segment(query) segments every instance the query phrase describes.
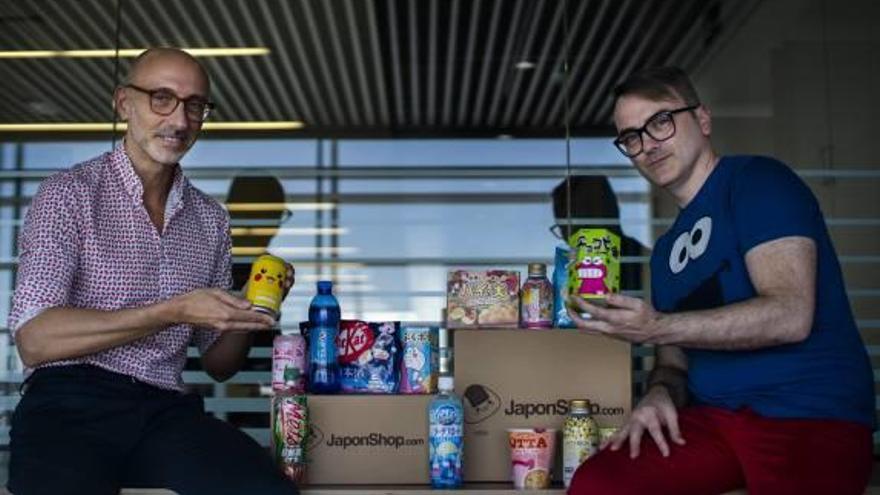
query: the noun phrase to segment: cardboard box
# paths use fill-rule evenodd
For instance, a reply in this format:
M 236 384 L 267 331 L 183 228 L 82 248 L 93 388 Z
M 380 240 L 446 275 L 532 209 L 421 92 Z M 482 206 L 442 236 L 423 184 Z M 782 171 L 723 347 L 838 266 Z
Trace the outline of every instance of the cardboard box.
M 465 410 L 464 481 L 510 482 L 510 460 L 506 428 L 532 427 L 555 428 L 559 430 L 558 444 L 553 480 L 561 483 L 561 430 L 570 399 L 583 398 L 592 401 L 595 417 L 601 426 L 620 426 L 631 409 L 631 360 L 629 344 L 605 338 L 588 335 L 577 330 L 457 330 L 454 335 L 455 388 L 463 399 Z
M 427 409 L 432 395 L 349 395 L 321 396 L 309 395 L 308 400 L 310 422 L 312 433 L 307 449 L 308 466 L 306 473 L 306 484 L 428 484 L 428 428 Z

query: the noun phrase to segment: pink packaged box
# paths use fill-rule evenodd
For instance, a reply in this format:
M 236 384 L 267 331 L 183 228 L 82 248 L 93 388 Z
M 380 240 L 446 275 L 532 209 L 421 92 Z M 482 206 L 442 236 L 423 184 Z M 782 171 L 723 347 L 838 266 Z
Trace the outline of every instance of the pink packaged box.
M 519 296 L 520 274 L 516 271 L 505 271 L 501 270 L 481 271 L 456 270 L 448 272 L 447 283 L 447 328 L 517 327 L 519 323 Z

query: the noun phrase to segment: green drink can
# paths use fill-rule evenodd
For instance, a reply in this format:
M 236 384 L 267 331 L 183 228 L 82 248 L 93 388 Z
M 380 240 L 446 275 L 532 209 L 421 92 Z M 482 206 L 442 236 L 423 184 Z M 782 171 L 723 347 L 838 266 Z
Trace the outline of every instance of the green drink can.
M 569 244 L 573 257 L 568 270 L 569 275 L 568 282 L 569 294 L 578 296 L 591 303 L 603 303 L 608 294 L 618 293 L 620 288 L 620 258 L 621 240 L 619 236 L 607 229 L 589 228 L 576 231 L 569 239 Z
M 307 399 L 305 395 L 277 395 L 272 398 L 271 420 L 272 428 L 271 446 L 274 458 L 286 476 L 296 482 L 302 481 L 306 466 L 305 454 L 309 433 Z

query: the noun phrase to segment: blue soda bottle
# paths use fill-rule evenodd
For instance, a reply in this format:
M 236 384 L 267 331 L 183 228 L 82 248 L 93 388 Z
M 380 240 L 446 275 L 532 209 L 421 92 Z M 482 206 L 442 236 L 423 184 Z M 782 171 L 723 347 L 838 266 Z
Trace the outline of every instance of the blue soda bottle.
M 462 401 L 454 392 L 454 384 L 452 376 L 439 376 L 438 385 L 439 393 L 430 402 L 428 411 L 429 421 L 429 465 L 431 484 L 433 488 L 444 489 L 459 488 L 462 484 L 462 467 L 464 422 Z
M 337 360 L 336 338 L 338 334 L 341 314 L 339 304 L 332 292 L 332 281 L 317 281 L 318 294 L 312 299 L 309 309 L 309 325 L 310 329 L 309 342 L 309 364 L 310 392 L 318 394 L 333 394 L 338 392 L 340 388 L 339 371 Z

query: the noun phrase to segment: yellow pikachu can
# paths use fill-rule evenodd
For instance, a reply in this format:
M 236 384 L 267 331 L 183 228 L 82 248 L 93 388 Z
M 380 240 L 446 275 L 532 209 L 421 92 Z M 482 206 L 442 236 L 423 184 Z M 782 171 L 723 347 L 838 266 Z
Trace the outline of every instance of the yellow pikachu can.
M 285 279 L 287 275 L 287 268 L 283 259 L 269 254 L 265 254 L 258 257 L 254 262 L 252 266 L 246 294 L 246 299 L 252 303 L 255 310 L 263 312 L 277 319 L 279 315 L 284 292 Z

